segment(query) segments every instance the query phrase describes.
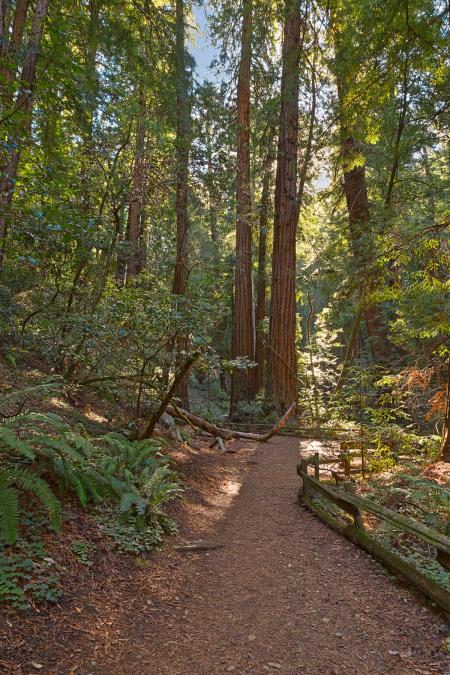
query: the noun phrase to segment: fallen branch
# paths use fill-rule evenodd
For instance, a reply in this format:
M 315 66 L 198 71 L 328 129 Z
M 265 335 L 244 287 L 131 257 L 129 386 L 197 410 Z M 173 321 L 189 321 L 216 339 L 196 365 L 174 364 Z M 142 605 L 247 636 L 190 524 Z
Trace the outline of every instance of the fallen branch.
M 233 438 L 240 439 L 254 440 L 260 442 L 266 442 L 283 428 L 286 424 L 296 407 L 296 403 L 292 403 L 290 407 L 279 421 L 274 425 L 270 431 L 264 434 L 258 434 L 245 432 L 241 432 L 219 427 L 208 422 L 177 406 L 169 405 L 166 410 L 170 415 L 186 421 L 192 426 L 201 429 L 215 437 L 219 437 L 225 440 Z
M 139 435 L 140 440 L 151 438 L 153 434 L 156 424 L 167 408 L 170 401 L 174 395 L 180 383 L 200 356 L 202 352 L 198 351 L 187 357 L 183 366 L 176 374 L 172 383 L 172 384 L 160 404 L 147 421 L 146 425 Z

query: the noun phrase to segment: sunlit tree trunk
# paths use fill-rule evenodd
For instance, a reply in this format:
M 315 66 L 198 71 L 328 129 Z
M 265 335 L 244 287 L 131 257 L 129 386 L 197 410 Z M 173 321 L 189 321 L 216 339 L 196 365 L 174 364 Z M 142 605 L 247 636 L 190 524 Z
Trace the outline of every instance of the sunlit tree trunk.
M 275 128 L 270 128 L 268 134 L 268 148 L 262 169 L 263 177 L 261 196 L 259 207 L 259 229 L 258 252 L 257 291 L 255 318 L 256 337 L 255 341 L 256 383 L 256 391 L 261 390 L 264 386 L 264 368 L 266 352 L 266 336 L 263 323 L 266 316 L 267 265 L 267 238 L 269 227 L 270 199 L 273 165 L 275 157 L 274 142 Z
M 250 166 L 250 84 L 252 37 L 252 0 L 244 0 L 241 35 L 241 46 L 240 63 L 237 90 L 237 152 L 236 175 L 236 256 L 231 354 L 233 359 L 245 357 L 253 361 L 255 345 L 253 309 L 252 274 L 252 228 Z M 230 415 L 235 416 L 237 403 L 242 400 L 251 398 L 255 391 L 255 375 L 253 369 L 236 369 L 233 373 L 232 378 L 230 404 Z
M 359 282 L 362 288 L 364 284 L 364 268 L 369 264 L 369 260 L 363 261 L 373 254 L 369 247 L 361 244 L 364 237 L 370 236 L 370 214 L 364 166 L 359 165 L 344 171 L 344 191 L 346 199 L 349 223 L 349 229 L 352 251 L 356 261 L 360 277 Z M 380 308 L 375 304 L 369 303 L 364 305 L 363 314 L 367 330 L 367 334 L 371 342 L 372 349 L 375 355 L 380 356 L 387 354 L 387 348 L 385 328 Z M 343 143 L 343 156 L 344 164 L 352 165 L 354 157 L 358 150 L 357 145 L 352 137 L 348 136 Z M 374 280 L 369 280 L 366 286 L 369 293 L 374 290 Z
M 299 71 L 301 22 L 300 5 L 298 0 L 286 0 L 282 60 L 281 103 L 275 194 L 274 237 L 272 260 L 272 285 L 270 317 L 268 374 L 267 393 L 277 409 L 285 408 L 292 402 L 297 400 L 296 309 L 295 287 L 296 275 L 297 188 L 298 125 L 299 107 Z
M 176 159 L 176 220 L 177 224 L 176 241 L 176 259 L 173 286 L 173 294 L 185 297 L 188 283 L 188 244 L 189 230 L 188 207 L 188 187 L 190 140 L 190 116 L 188 82 L 186 66 L 184 0 L 176 0 L 176 72 L 177 106 Z M 178 356 L 177 362 L 179 370 L 184 360 L 184 354 L 188 348 L 188 341 L 186 336 L 177 336 L 176 345 Z M 189 396 L 188 375 L 181 382 L 178 389 L 178 394 L 185 409 L 189 409 Z
M 6 238 L 7 234 L 11 208 L 22 148 L 29 133 L 37 62 L 41 40 L 48 9 L 49 0 L 38 0 L 36 6 L 32 22 L 27 50 L 21 75 L 21 84 L 15 100 L 15 108 L 18 119 L 15 123 L 15 128 L 9 140 L 8 147 L 11 148 L 2 161 L 0 184 L 0 269 L 3 268 Z

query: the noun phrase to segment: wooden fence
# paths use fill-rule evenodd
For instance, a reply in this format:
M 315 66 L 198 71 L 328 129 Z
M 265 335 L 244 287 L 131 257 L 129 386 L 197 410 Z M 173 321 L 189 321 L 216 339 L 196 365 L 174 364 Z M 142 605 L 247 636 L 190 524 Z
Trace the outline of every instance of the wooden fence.
M 361 513 L 367 512 L 418 538 L 436 548 L 438 561 L 446 570 L 450 570 L 450 538 L 421 523 L 382 506 L 370 500 L 356 495 L 353 483 L 347 480 L 338 482 L 343 488 L 333 487 L 320 480 L 321 465 L 329 466 L 331 462 L 338 462 L 339 458 L 321 459 L 318 453 L 307 459 L 302 459 L 297 468 L 297 472 L 304 482 L 298 498 L 328 525 L 348 539 L 365 550 L 392 571 L 404 577 L 417 589 L 434 602 L 450 617 L 450 592 L 435 581 L 424 575 L 414 566 L 374 539 L 365 527 Z M 335 504 L 351 516 L 354 524 L 345 524 L 312 500 L 314 496 L 320 496 Z M 314 468 L 314 477 L 308 473 L 308 468 L 311 464 Z

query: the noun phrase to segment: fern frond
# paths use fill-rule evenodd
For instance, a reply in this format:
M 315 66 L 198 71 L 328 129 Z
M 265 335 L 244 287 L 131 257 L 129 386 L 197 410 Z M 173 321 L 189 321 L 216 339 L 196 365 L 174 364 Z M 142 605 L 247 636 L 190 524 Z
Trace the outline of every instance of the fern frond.
M 61 417 L 53 413 L 40 413 L 34 412 L 32 413 L 20 414 L 4 422 L 4 426 L 10 428 L 22 428 L 31 424 L 33 425 L 39 422 L 43 423 L 59 431 L 64 431 L 67 427 Z
M 0 472 L 0 531 L 6 544 L 14 544 L 17 538 L 18 531 L 19 511 L 19 502 L 17 492 L 9 482 L 7 477 L 4 472 Z
M 49 396 L 61 393 L 64 382 L 62 378 L 55 378 L 50 381 L 41 383 L 40 384 L 13 391 L 3 395 L 0 399 L 0 412 L 12 405 L 22 405 L 29 399 L 35 398 L 37 397 L 41 399 L 46 398 Z
M 84 457 L 90 457 L 95 450 L 94 446 L 92 444 L 89 439 L 77 433 L 73 432 L 66 432 L 65 436 L 68 442 L 74 447 L 81 452 L 83 452 Z
M 33 460 L 35 456 L 33 451 L 29 445 L 18 438 L 14 432 L 4 426 L 0 426 L 0 453 L 2 449 L 2 446 L 8 450 L 12 450 L 22 455 L 28 459 Z
M 53 438 L 45 434 L 36 434 L 32 439 L 34 443 L 40 444 L 45 447 L 50 448 L 55 451 L 58 455 L 62 456 L 67 455 L 76 461 L 82 463 L 85 458 L 62 437 L 58 438 Z M 35 452 L 39 452 L 38 448 Z
M 145 513 L 147 505 L 147 501 L 138 494 L 134 492 L 128 492 L 124 494 L 123 493 L 120 505 L 120 510 L 123 514 L 129 512 L 132 506 L 135 506 L 138 513 L 142 515 Z
M 9 483 L 14 483 L 22 490 L 30 493 L 36 496 L 42 504 L 49 516 L 51 522 L 55 529 L 59 531 L 61 527 L 62 518 L 60 505 L 59 501 L 46 481 L 39 477 L 34 473 L 28 470 L 17 467 L 8 467 L 5 471 Z

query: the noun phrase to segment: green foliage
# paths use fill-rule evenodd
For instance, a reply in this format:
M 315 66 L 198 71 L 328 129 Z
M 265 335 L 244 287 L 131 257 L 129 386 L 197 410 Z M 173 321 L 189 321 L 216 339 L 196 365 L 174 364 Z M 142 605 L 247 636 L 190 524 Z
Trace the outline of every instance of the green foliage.
M 91 555 L 95 552 L 96 548 L 94 544 L 91 543 L 84 540 L 74 540 L 70 543 L 70 547 L 80 563 L 87 566 L 92 566 L 93 563 L 91 559 Z
M 19 510 L 19 496 L 29 493 L 38 499 L 47 512 L 55 529 L 60 530 L 62 520 L 60 503 L 49 483 L 57 480 L 61 493 L 74 492 L 84 508 L 89 502 L 98 500 L 101 496 L 114 491 L 115 486 L 109 478 L 101 474 L 88 460 L 93 447 L 87 438 L 67 429 L 62 419 L 55 415 L 34 413 L 16 416 L 0 427 L 0 529 L 7 543 L 14 543 L 18 533 L 17 526 Z
M 162 511 L 163 505 L 180 494 L 181 487 L 176 475 L 169 467 L 169 459 L 160 452 L 160 443 L 153 440 L 134 442 L 119 433 L 109 433 L 96 440 L 68 427 L 60 417 L 52 413 L 18 413 L 5 419 L 0 427 L 0 543 L 4 561 L 0 570 L 0 598 L 18 608 L 26 608 L 28 596 L 37 601 L 56 601 L 60 593 L 57 580 L 49 566 L 38 532 L 49 525 L 56 532 L 62 528 L 63 508 L 61 497 L 74 495 L 84 509 L 94 503 L 99 505 L 100 520 L 107 514 L 106 530 L 118 541 L 122 549 L 131 552 L 147 550 L 162 542 L 164 532 L 173 532 L 177 527 Z M 81 563 L 89 566 L 95 547 L 81 539 L 71 542 L 71 549 Z M 0 410 L 10 409 L 11 404 L 24 401 L 45 390 L 33 387 L 24 393 L 0 402 Z M 33 507 L 34 511 L 23 527 L 23 510 L 25 502 Z M 36 561 L 27 553 L 30 546 L 35 553 Z M 47 515 L 48 521 L 38 516 L 42 511 Z
M 158 514 L 158 516 L 147 516 L 145 520 L 140 519 L 137 515 L 130 513 L 125 516 L 112 509 L 110 510 L 102 510 L 97 516 L 100 526 L 102 532 L 113 539 L 118 548 L 124 553 L 136 555 L 141 553 L 150 551 L 163 542 L 164 533 L 171 535 L 176 534 L 177 530 L 175 522 L 165 514 Z
M 121 489 L 120 504 L 105 519 L 104 514 L 99 514 L 103 530 L 113 538 L 122 550 L 135 553 L 148 550 L 153 546 L 161 543 L 165 531 L 170 534 L 176 531 L 175 523 L 162 511 L 163 505 L 180 495 L 182 489 L 176 473 L 169 467 L 169 459 L 159 452 L 160 444 L 152 439 L 132 442 L 117 433 L 105 435 L 102 439 L 114 453 L 102 459 L 104 472 L 120 481 Z
M 54 560 L 47 555 L 42 540 L 42 531 L 48 527 L 48 521 L 37 513 L 20 510 L 19 514 L 21 530 L 24 534 L 17 539 L 14 547 L 8 546 L 0 541 L 0 604 L 6 604 L 16 609 L 29 609 L 30 601 L 54 603 L 61 597 L 61 585 L 58 571 Z

